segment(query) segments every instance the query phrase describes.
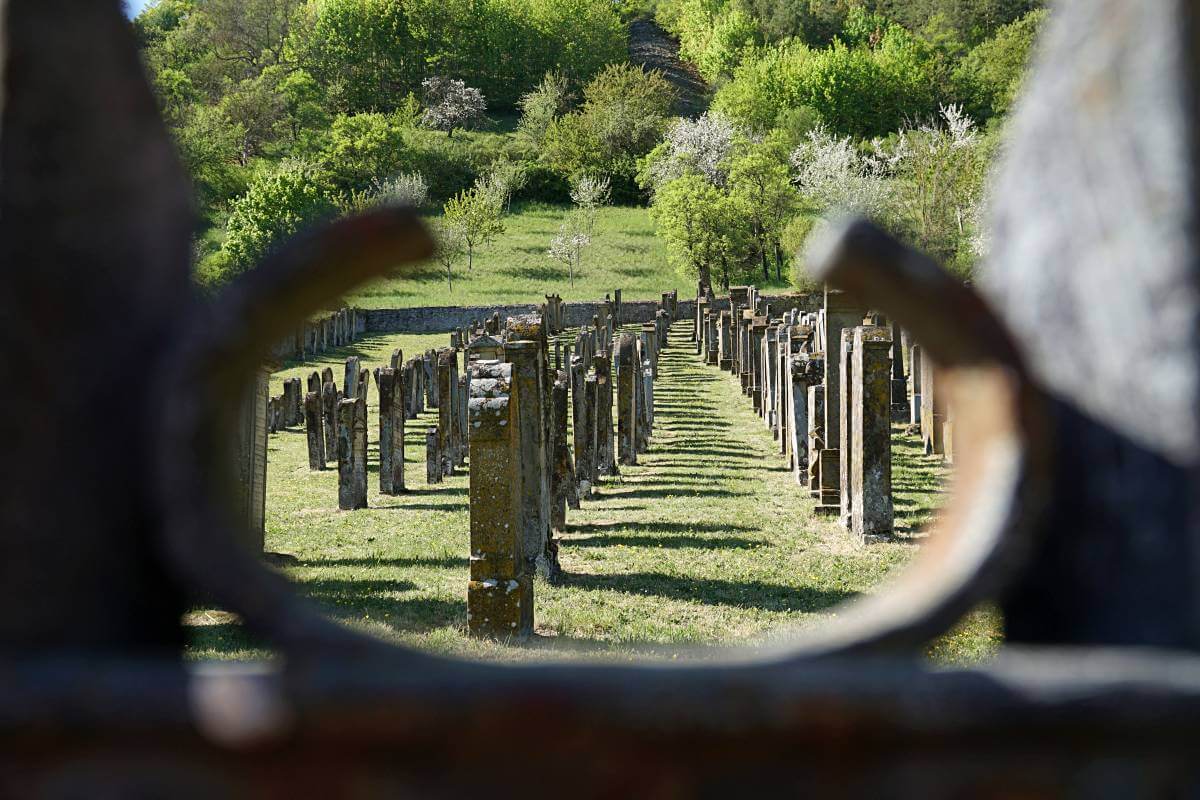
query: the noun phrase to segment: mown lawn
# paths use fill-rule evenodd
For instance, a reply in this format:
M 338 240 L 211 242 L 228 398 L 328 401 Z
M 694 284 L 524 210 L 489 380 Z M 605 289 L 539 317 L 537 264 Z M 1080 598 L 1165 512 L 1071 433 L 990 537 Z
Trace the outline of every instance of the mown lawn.
M 425 485 L 423 429 L 434 422 L 433 412 L 407 425 L 408 494 L 402 497 L 379 496 L 376 481 L 369 486 L 369 510 L 337 512 L 335 471 L 309 472 L 303 431 L 286 431 L 270 439 L 267 548 L 299 559 L 287 572 L 301 590 L 345 623 L 386 639 L 441 652 L 492 659 L 555 657 L 696 657 L 695 645 L 753 642 L 788 625 L 810 626 L 827 622 L 835 605 L 876 590 L 892 571 L 903 566 L 919 546 L 919 528 L 939 501 L 945 469 L 896 428 L 897 537 L 860 546 L 835 524 L 813 514 L 813 505 L 786 469 L 772 439 L 730 377 L 695 360 L 681 325 L 676 328 L 656 387 L 657 429 L 651 451 L 599 490 L 600 498 L 571 513 L 561 552 L 566 578 L 561 586 L 536 585 L 537 638 L 523 646 L 478 642 L 465 636 L 469 513 L 465 473 L 435 487 Z M 209 608 L 191 614 L 192 657 L 234 658 L 266 655 L 263 646 L 247 637 L 235 619 Z M 930 649 L 938 660 L 961 662 L 988 657 L 999 641 L 999 619 L 983 611 Z M 358 354 L 366 365 L 381 364 L 395 346 L 410 354 L 444 343 L 445 335 L 371 337 L 326 359 L 340 374 L 340 359 Z M 313 370 L 309 365 L 275 374 L 272 392 L 279 392 L 281 379 Z M 376 459 L 375 395 L 372 389 L 371 453 Z
M 513 213 L 505 217 L 506 232 L 476 253 L 472 270 L 467 272 L 465 256 L 454 267 L 454 289 L 449 288 L 444 270 L 434 263 L 417 266 L 400 277 L 386 278 L 362 288 L 347 301 L 362 308 L 499 304 L 541 301 L 546 294 L 558 293 L 566 300 L 596 300 L 620 288 L 625 299 L 658 298 L 662 292 L 678 289 L 682 298 L 695 297 L 695 279 L 682 277 L 668 265 L 665 247 L 645 207 L 605 207 L 598 211 L 592 245 L 587 249 L 573 286 L 570 282 L 567 267 L 547 256 L 548 247 L 572 207 L 532 203 L 514 205 Z

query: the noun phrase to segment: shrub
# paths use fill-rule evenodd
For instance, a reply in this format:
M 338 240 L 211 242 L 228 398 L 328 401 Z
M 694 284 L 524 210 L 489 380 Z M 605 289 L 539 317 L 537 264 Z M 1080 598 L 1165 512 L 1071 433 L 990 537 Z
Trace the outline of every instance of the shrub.
M 226 230 L 226 236 L 221 253 L 223 265 L 232 272 L 240 273 L 256 265 L 285 239 L 318 222 L 332 217 L 336 211 L 335 194 L 330 184 L 315 166 L 302 161 L 287 161 L 252 183 L 245 195 L 234 201 Z
M 408 161 L 405 150 L 405 129 L 391 116 L 379 113 L 366 113 L 353 115 L 338 115 L 332 124 L 327 145 L 321 155 L 321 163 L 338 187 L 345 191 L 364 190 L 377 180 L 389 177 L 400 171 Z

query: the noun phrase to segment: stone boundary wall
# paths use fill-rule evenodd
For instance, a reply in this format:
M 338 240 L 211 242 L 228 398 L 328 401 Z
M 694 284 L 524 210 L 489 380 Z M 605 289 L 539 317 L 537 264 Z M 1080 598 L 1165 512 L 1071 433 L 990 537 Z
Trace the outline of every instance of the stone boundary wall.
M 359 309 L 359 319 L 365 318 L 365 333 L 445 333 L 484 321 L 494 313 L 499 313 L 501 318 L 538 312 L 539 304 L 512 304 L 508 305 L 423 307 L 389 309 Z M 814 311 L 820 306 L 821 298 L 815 294 L 789 294 L 785 295 L 762 295 L 763 299 L 771 305 L 774 314 L 795 308 L 802 311 Z M 621 306 L 620 324 L 653 322 L 660 304 L 660 300 L 623 300 Z M 571 328 L 591 323 L 592 317 L 597 314 L 604 301 L 564 302 L 566 328 Z M 692 319 L 695 314 L 695 300 L 680 300 L 678 304 L 678 319 Z M 728 297 L 716 299 L 716 309 L 729 309 Z

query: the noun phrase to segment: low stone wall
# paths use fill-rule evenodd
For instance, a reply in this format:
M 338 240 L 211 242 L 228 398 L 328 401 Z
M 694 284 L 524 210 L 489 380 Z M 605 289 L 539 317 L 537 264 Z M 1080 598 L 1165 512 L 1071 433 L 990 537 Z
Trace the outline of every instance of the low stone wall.
M 485 320 L 498 312 L 501 318 L 537 312 L 538 304 L 511 304 L 507 305 L 422 307 L 359 310 L 360 318 L 365 317 L 365 333 L 446 333 Z M 660 304 L 659 300 L 623 300 L 621 307 L 621 324 L 653 322 Z M 771 306 L 773 313 L 780 313 L 794 308 L 804 311 L 815 311 L 820 304 L 818 295 L 789 294 L 783 295 L 762 296 Z M 590 323 L 604 301 L 564 302 L 565 322 L 566 327 L 577 327 Z M 691 319 L 695 313 L 695 300 L 680 300 L 678 307 L 678 319 Z M 717 309 L 728 309 L 728 297 L 717 299 Z

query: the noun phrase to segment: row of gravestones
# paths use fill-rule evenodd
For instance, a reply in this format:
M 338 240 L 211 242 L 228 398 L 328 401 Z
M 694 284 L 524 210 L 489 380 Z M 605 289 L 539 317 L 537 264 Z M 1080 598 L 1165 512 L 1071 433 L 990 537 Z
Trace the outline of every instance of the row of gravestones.
M 533 577 L 539 574 L 553 581 L 559 577 L 558 544 L 553 535 L 565 527 L 566 509 L 592 497 L 599 478 L 619 474 L 619 464 L 632 465 L 649 444 L 653 427 L 653 385 L 671 318 L 666 309 L 636 331 L 619 329 L 617 303 L 607 297 L 591 325 L 578 331 L 573 342 L 555 338 L 553 366 L 550 362 L 548 324 L 537 315 L 510 318 L 501 336 L 485 334 L 471 342 L 470 453 L 470 578 L 468 586 L 468 627 L 472 635 L 500 638 L 528 636 L 533 630 Z M 573 443 L 568 443 L 568 413 L 572 418 Z
M 304 361 L 333 349 L 349 345 L 356 341 L 365 329 L 366 321 L 365 313 L 359 309 L 347 307 L 319 318 L 305 322 L 276 345 L 273 354 L 276 358 Z
M 842 292 L 826 291 L 822 308 L 813 314 L 791 310 L 776 318 L 753 286 L 731 287 L 727 310 L 718 310 L 710 291 L 699 295 L 693 334 L 697 352 L 705 362 L 733 373 L 774 435 L 799 482 L 810 490 L 820 513 L 838 516 L 844 527 L 861 537 L 891 533 L 894 521 L 891 479 L 891 425 L 894 418 L 919 426 L 928 453 L 950 455 L 953 428 L 934 383 L 935 369 L 924 361 L 920 346 L 906 347 L 907 336 L 880 315 L 856 306 Z M 903 355 L 909 353 L 907 373 Z

